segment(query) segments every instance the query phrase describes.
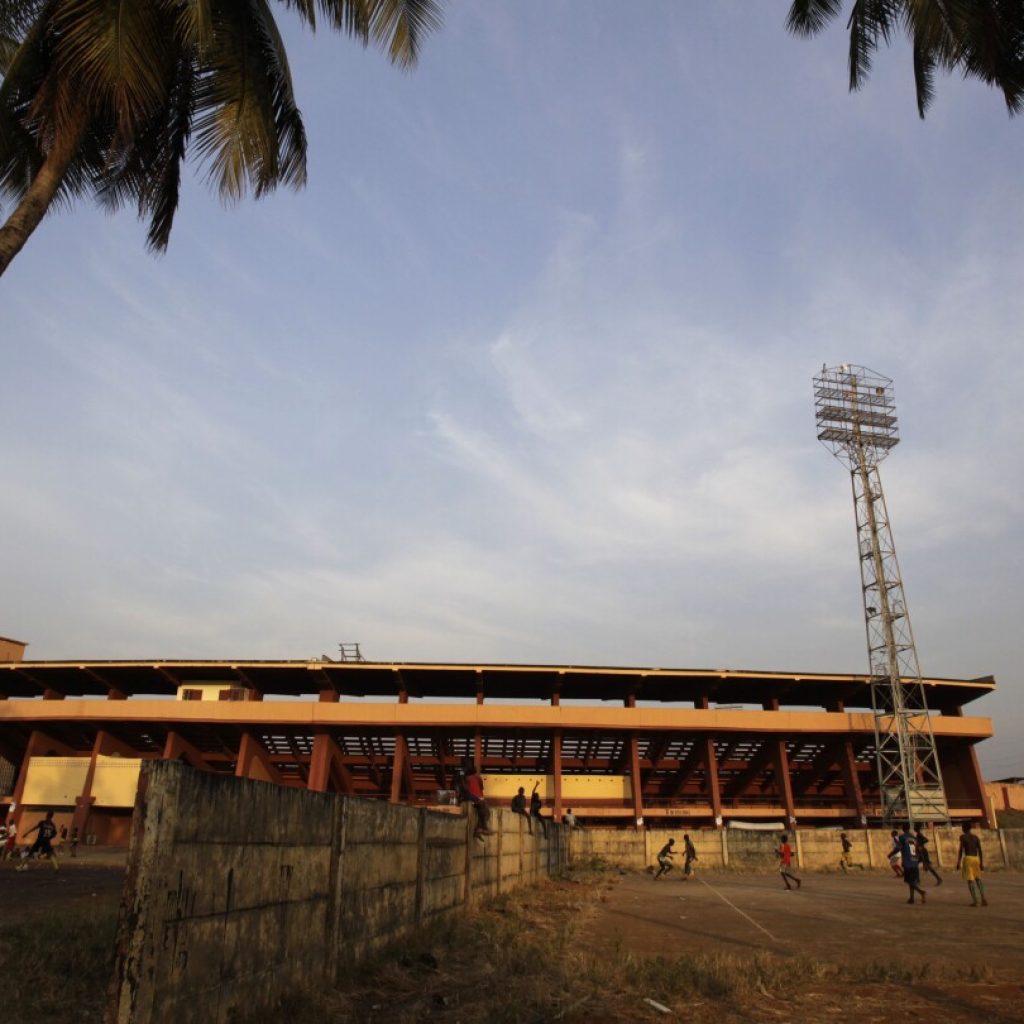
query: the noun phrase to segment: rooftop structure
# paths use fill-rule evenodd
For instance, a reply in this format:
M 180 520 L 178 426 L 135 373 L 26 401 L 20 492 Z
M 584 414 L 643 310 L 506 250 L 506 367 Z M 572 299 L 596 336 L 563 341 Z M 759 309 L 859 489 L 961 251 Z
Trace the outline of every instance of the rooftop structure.
M 882 818 L 871 706 L 871 676 L 694 669 L 306 661 L 146 661 L 0 662 L 0 754 L 19 766 L 14 796 L 18 814 L 51 808 L 103 842 L 125 838 L 140 760 L 158 758 L 182 759 L 198 768 L 296 786 L 419 804 L 442 803 L 459 770 L 479 766 L 489 799 L 504 804 L 521 784 L 529 791 L 536 781 L 548 812 L 558 819 L 569 806 L 584 821 L 624 826 L 656 821 L 720 827 L 733 819 L 853 825 Z M 992 734 L 991 720 L 964 713 L 965 706 L 994 689 L 994 679 L 923 679 L 953 818 L 988 819 L 989 813 L 973 745 Z

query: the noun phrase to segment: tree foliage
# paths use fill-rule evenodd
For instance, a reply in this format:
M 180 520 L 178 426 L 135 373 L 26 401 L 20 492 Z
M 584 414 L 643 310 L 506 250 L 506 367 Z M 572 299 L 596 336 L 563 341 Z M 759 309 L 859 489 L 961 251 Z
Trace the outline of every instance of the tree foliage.
M 880 44 L 889 44 L 901 32 L 911 41 L 918 110 L 922 119 L 934 97 L 935 71 L 960 72 L 966 77 L 976 78 L 1001 91 L 1011 116 L 1024 109 L 1024 2 L 1020 0 L 853 0 L 847 23 L 849 34 L 849 89 L 858 90 L 869 77 L 873 58 Z M 792 0 L 786 26 L 797 35 L 811 36 L 820 32 L 843 13 L 844 0 Z
M 282 183 L 300 187 L 306 177 L 306 137 L 285 49 L 269 0 L 0 0 L 0 194 L 16 206 L 26 198 L 48 160 L 58 185 L 45 204 L 92 197 L 111 209 L 132 203 L 149 223 L 148 244 L 157 250 L 166 248 L 178 204 L 183 163 L 194 159 L 223 198 L 234 201 L 249 193 L 258 198 Z M 398 66 L 414 64 L 425 36 L 439 24 L 439 0 L 277 0 L 312 30 L 319 20 L 367 45 L 378 44 Z

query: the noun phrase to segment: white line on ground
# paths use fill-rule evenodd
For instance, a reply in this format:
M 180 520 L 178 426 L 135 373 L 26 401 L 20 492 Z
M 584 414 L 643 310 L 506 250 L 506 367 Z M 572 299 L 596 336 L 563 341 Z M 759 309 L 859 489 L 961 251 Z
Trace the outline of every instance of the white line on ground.
M 752 924 L 766 935 L 771 941 L 775 942 L 779 941 L 766 929 L 733 903 L 713 886 L 700 877 L 699 880 L 728 905 Z

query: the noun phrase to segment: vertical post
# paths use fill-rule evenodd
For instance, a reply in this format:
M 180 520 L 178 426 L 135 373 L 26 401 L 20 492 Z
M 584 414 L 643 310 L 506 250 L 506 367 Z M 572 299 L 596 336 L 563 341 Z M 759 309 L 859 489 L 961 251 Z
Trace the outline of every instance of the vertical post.
M 997 832 L 1002 853 L 1004 868 L 1010 868 L 1010 861 L 1004 830 L 1000 828 Z
M 714 737 L 705 738 L 705 768 L 711 806 L 716 828 L 724 828 L 723 812 L 718 772 L 717 760 Z
M 785 740 L 778 739 L 774 741 L 773 756 L 779 791 L 786 811 L 788 828 L 795 829 L 796 824 L 795 808 Z
M 635 827 L 641 827 L 643 820 L 642 781 L 640 776 L 638 739 L 635 732 L 631 732 L 629 738 L 631 781 L 633 807 L 635 823 Z
M 852 741 L 843 741 L 839 759 L 841 768 L 848 802 L 852 802 L 859 821 L 863 821 L 866 816 L 866 809 L 860 784 Z
M 553 795 L 554 801 L 552 826 L 562 821 L 562 778 L 561 759 L 562 739 L 561 730 L 555 730 L 552 739 L 552 753 Z
M 419 808 L 417 812 L 417 862 L 414 915 L 415 922 L 418 927 L 422 923 L 423 910 L 426 864 L 426 808 Z M 467 814 L 467 822 L 471 822 L 471 815 Z M 472 841 L 470 837 L 467 844 L 471 848 Z M 471 834 L 471 823 L 468 828 Z
M 873 835 L 871 829 L 864 829 L 867 843 L 868 863 L 869 868 L 873 868 L 875 864 L 873 844 Z
M 720 832 L 721 839 L 722 861 L 724 866 L 728 866 L 729 862 L 728 839 L 727 841 L 728 830 L 724 828 Z
M 390 803 L 401 803 L 402 780 L 405 773 L 406 760 L 408 755 L 404 735 L 396 733 L 394 754 L 392 761 L 392 772 L 390 792 Z
M 804 863 L 803 850 L 801 836 L 801 830 L 794 828 L 793 832 L 795 843 L 798 868 L 804 868 Z

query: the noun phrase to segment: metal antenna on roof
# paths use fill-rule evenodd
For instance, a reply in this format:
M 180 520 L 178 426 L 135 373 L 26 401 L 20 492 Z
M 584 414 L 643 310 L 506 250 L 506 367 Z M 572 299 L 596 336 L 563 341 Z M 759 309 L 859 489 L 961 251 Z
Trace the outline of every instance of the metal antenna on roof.
M 814 379 L 817 437 L 851 473 L 870 670 L 875 742 L 883 821 L 949 821 L 948 806 L 878 466 L 899 441 L 892 380 L 864 367 L 844 364 L 831 368 L 825 367 Z
M 340 662 L 365 662 L 366 660 L 361 652 L 359 643 L 347 643 L 343 642 L 338 644 L 340 657 Z

